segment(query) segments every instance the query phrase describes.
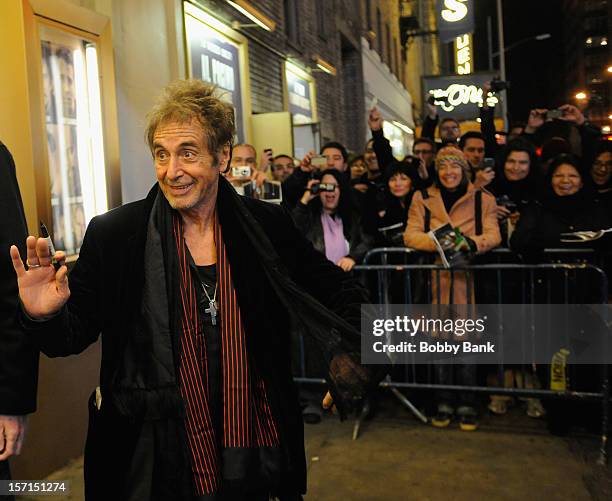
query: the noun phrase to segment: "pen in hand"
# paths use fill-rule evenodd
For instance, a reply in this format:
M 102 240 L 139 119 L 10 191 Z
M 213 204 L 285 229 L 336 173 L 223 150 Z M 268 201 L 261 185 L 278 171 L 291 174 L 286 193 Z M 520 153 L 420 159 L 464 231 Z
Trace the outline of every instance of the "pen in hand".
M 49 253 L 52 260 L 52 263 L 56 271 L 64 264 L 64 259 L 57 261 L 55 258 L 56 251 L 53 242 L 46 226 L 41 220 L 40 223 L 40 231 L 41 237 L 45 239 L 47 242 Z

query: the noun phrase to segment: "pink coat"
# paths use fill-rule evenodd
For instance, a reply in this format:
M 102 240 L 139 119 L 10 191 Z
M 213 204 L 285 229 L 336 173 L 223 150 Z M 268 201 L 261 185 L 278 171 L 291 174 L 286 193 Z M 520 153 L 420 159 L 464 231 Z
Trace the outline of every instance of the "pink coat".
M 459 228 L 463 234 L 471 238 L 476 244 L 478 253 L 483 253 L 497 246 L 502 242 L 497 219 L 495 198 L 488 192 L 482 189 L 482 201 L 481 205 L 482 223 L 482 231 L 481 235 L 476 235 L 475 207 L 475 195 L 478 190 L 470 183 L 465 195 L 454 204 L 449 214 L 445 209 L 442 197 L 439 189 L 433 186 L 427 189 L 429 195 L 428 199 L 423 199 L 422 193 L 418 191 L 414 194 L 409 211 L 407 226 L 404 235 L 404 242 L 407 247 L 429 252 L 437 252 L 434 242 L 425 231 L 425 207 L 430 210 L 430 229 L 435 229 L 447 223 Z M 440 278 L 441 304 L 466 304 L 467 300 L 466 280 L 465 273 L 459 272 L 454 273 L 453 292 L 452 302 L 449 297 L 450 289 L 450 272 L 440 272 Z M 434 272 L 432 276 L 432 292 L 433 302 L 437 303 L 437 286 Z M 472 301 L 474 288 L 472 283 L 471 289 Z M 439 257 L 435 263 L 442 263 Z

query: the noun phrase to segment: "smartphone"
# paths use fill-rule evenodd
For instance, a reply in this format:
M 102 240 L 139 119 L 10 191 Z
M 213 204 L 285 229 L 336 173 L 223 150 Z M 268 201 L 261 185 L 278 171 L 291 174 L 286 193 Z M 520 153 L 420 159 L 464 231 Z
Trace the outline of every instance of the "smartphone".
M 494 169 L 495 165 L 495 160 L 492 158 L 486 157 L 485 159 L 484 157 L 482 164 L 482 168 L 485 170 L 490 169 Z
M 549 110 L 546 114 L 546 118 L 549 119 L 559 119 L 563 117 L 563 110 L 557 109 L 552 109 L 554 110 Z
M 327 164 L 327 159 L 325 156 L 319 155 L 320 156 L 316 156 L 312 157 L 311 161 L 311 165 L 314 166 L 319 167 L 326 166 Z
M 270 148 L 266 148 L 268 149 L 264 149 L 264 152 L 268 153 L 269 151 L 270 156 L 273 156 L 273 150 Z

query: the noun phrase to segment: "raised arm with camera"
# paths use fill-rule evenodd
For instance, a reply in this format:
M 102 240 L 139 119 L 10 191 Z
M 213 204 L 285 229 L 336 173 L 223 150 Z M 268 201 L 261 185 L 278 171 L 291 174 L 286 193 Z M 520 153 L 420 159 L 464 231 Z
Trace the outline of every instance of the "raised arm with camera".
M 427 114 L 424 119 L 421 136 L 432 140 L 433 142 L 435 139 L 435 131 L 439 121 L 439 117 L 437 111 L 437 107 L 432 101 L 428 99 L 425 103 Z
M 393 156 L 392 149 L 389 140 L 384 135 L 382 127 L 384 118 L 376 106 L 370 110 L 368 117 L 368 124 L 372 133 L 373 142 L 373 146 L 382 175 L 384 176 L 386 170 L 395 159 Z
M 494 119 L 494 107 L 489 106 L 487 98 L 492 88 L 491 83 L 488 81 L 483 84 L 482 91 L 482 105 L 479 110 L 481 122 L 481 131 L 484 137 L 485 143 L 485 156 L 488 157 L 495 158 L 500 150 L 496 139 L 496 131 Z

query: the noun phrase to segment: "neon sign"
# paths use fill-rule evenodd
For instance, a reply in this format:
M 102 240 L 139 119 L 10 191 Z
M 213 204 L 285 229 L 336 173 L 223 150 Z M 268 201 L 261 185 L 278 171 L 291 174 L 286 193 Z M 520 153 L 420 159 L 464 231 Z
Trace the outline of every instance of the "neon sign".
M 482 89 L 474 85 L 456 84 L 451 84 L 445 89 L 433 89 L 428 92 L 433 95 L 435 100 L 434 104 L 441 107 L 444 111 L 449 112 L 453 111 L 456 107 L 469 104 L 482 104 Z M 496 96 L 490 93 L 487 97 L 487 104 L 494 107 L 499 101 Z
M 441 11 L 441 17 L 446 21 L 452 23 L 458 22 L 462 20 L 466 17 L 468 13 L 467 0 L 444 0 L 445 9 Z
M 472 35 L 470 34 L 465 34 L 457 37 L 455 40 L 455 66 L 457 74 L 463 75 L 472 73 L 473 69 L 473 62 Z

